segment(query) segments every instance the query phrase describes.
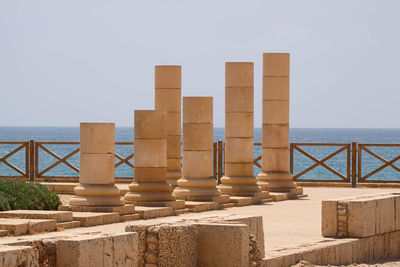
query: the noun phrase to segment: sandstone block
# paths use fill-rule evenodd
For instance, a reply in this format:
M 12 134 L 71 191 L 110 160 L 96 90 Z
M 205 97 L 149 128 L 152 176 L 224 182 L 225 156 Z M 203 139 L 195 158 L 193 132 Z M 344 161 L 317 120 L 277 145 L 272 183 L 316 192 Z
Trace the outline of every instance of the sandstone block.
M 183 150 L 213 150 L 213 124 L 183 124 Z
M 322 202 L 322 217 L 321 215 L 322 223 L 322 235 L 325 237 L 336 237 L 337 235 L 337 201 L 333 200 L 325 200 L 323 201 Z
M 8 267 L 19 266 L 39 266 L 39 262 L 38 255 L 35 251 L 33 247 L 29 246 L 10 246 L 0 245 L 0 266 Z
M 80 123 L 80 150 L 81 154 L 84 153 L 114 153 L 115 149 L 115 123 Z
M 130 267 L 139 266 L 139 254 L 138 247 L 139 237 L 138 233 L 119 233 L 112 235 L 112 251 L 113 257 L 112 266 L 119 266 Z
M 254 132 L 254 124 L 253 113 L 226 113 L 225 126 L 225 136 L 228 137 L 244 137 L 253 138 Z
M 185 266 L 189 267 L 197 265 L 197 230 L 196 226 L 188 224 L 176 224 L 172 225 L 163 225 L 159 227 L 159 257 L 158 255 L 159 266 Z
M 263 100 L 282 100 L 289 101 L 289 77 L 272 77 L 264 76 L 263 79 Z
M 395 217 L 396 225 L 395 230 L 400 230 L 400 197 L 399 195 L 395 195 L 394 197 L 395 205 Z
M 253 113 L 254 111 L 254 88 L 252 87 L 226 87 L 225 90 L 225 111 L 226 113 L 237 112 L 246 112 Z
M 183 123 L 213 123 L 213 97 L 183 97 Z
M 168 171 L 171 170 L 175 170 L 180 171 L 181 169 L 181 165 L 182 165 L 180 157 L 179 159 L 168 159 L 167 157 L 167 163 Z M 181 177 L 181 174 L 180 175 Z
M 181 66 L 164 65 L 162 66 L 155 66 L 155 88 L 181 88 Z
M 168 112 L 167 117 L 167 134 L 170 135 L 181 135 L 181 114 L 176 112 Z
M 0 218 L 10 218 L 17 217 L 23 219 L 52 219 L 57 221 L 58 222 L 72 221 L 72 212 L 68 211 L 58 211 L 36 210 L 9 210 L 11 211 L 6 211 L 0 212 Z
M 395 218 L 395 214 L 394 197 L 390 195 L 388 196 L 376 197 L 376 225 L 375 230 L 376 228 L 376 233 L 374 234 L 378 234 L 387 233 L 395 230 L 396 226 Z
M 278 149 L 273 149 L 263 148 L 262 151 L 262 167 L 263 171 L 285 172 L 287 172 L 289 168 L 289 149 L 280 148 Z
M 289 76 L 290 70 L 290 54 L 288 53 L 264 53 L 263 56 L 263 76 Z
M 225 162 L 244 162 L 249 163 L 253 162 L 253 138 L 227 138 L 225 142 Z
M 148 139 L 165 139 L 167 134 L 167 112 L 162 110 L 135 110 L 134 117 L 135 117 L 134 132 L 135 139 L 141 138 Z
M 379 234 L 372 237 L 374 246 L 373 249 L 373 260 L 375 261 L 383 259 L 385 255 L 385 238 L 383 234 Z
M 135 139 L 135 167 L 167 167 L 167 142 L 166 137 L 163 139 Z
M 262 116 L 263 124 L 288 124 L 289 122 L 289 101 L 273 100 L 269 100 L 271 101 L 263 101 L 263 114 Z
M 183 161 L 182 159 L 183 167 L 183 177 L 211 177 L 212 175 L 213 162 L 212 155 L 212 150 L 208 151 L 183 151 Z
M 179 112 L 180 114 L 181 108 L 181 89 L 157 89 L 156 87 L 155 92 L 155 109 L 158 110 L 165 110 L 169 112 Z
M 265 124 L 261 127 L 263 128 L 262 132 L 263 136 L 263 147 L 268 148 L 288 148 L 289 144 L 289 125 L 287 124 Z
M 254 66 L 253 62 L 226 62 L 225 65 L 225 86 L 228 87 L 253 87 L 254 83 Z
M 114 182 L 114 169 L 115 163 L 114 154 L 85 154 L 81 153 L 80 156 L 80 183 L 89 184 L 109 184 Z
M 238 266 L 248 266 L 249 262 L 249 227 L 244 224 L 227 224 L 205 223 L 198 223 L 197 226 L 198 233 L 197 237 L 198 253 L 198 259 L 197 266 L 229 266 L 233 267 Z M 223 250 L 219 249 L 223 247 Z
M 229 163 L 225 161 L 225 175 L 228 176 L 252 176 L 254 167 L 253 163 Z
M 181 153 L 181 137 L 180 135 L 176 136 L 177 135 L 170 135 L 172 136 L 167 136 L 167 158 L 180 159 Z
M 150 167 L 136 167 L 136 165 L 134 169 L 134 173 L 135 175 L 134 180 L 138 182 L 164 182 L 165 180 L 167 168 L 165 167 L 156 167 L 158 168 Z
M 366 237 L 375 235 L 376 215 L 376 205 L 375 201 L 367 200 L 357 200 L 356 199 L 348 201 L 348 231 L 350 237 Z

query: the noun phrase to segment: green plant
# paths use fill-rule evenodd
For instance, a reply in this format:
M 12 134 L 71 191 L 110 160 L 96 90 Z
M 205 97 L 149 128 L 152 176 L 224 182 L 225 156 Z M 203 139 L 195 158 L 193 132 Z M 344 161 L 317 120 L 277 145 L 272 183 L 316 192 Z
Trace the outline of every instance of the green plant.
M 0 192 L 0 211 L 5 211 L 10 210 L 10 206 L 8 200 L 8 198 L 6 194 L 2 192 Z
M 38 183 L 30 183 L 21 181 L 9 180 L 0 181 L 0 190 L 8 201 L 9 207 L 14 210 L 17 209 L 44 210 L 56 210 L 61 203 L 58 196 L 53 192 L 46 187 Z

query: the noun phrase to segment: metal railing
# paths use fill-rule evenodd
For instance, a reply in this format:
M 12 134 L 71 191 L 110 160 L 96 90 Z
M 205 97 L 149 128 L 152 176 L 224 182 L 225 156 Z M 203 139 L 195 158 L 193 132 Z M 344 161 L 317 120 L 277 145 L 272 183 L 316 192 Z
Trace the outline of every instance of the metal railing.
M 391 154 L 393 158 L 389 160 L 382 156 L 382 151 L 373 151 L 372 148 L 400 148 L 400 144 L 368 144 L 352 142 L 352 143 L 290 143 L 289 167 L 294 180 L 301 182 L 331 182 L 350 183 L 354 186 L 358 183 L 400 183 L 400 179 L 378 179 L 374 177 L 385 169 L 390 168 L 400 175 L 400 167 L 394 164 L 400 160 L 400 150 Z M 17 178 L 34 180 L 53 179 L 59 181 L 79 181 L 79 170 L 77 157 L 79 153 L 79 142 L 37 142 L 31 140 L 27 142 L 0 142 L 0 167 L 4 167 L 0 170 L 0 178 Z M 124 166 L 129 169 L 134 169 L 134 142 L 116 142 L 116 147 L 125 147 L 126 157 L 116 150 L 115 155 L 115 169 Z M 224 174 L 224 156 L 225 145 L 223 141 L 218 141 L 213 143 L 213 174 L 219 183 L 221 178 Z M 334 175 L 335 179 L 307 178 L 308 174 L 318 167 L 323 169 Z M 298 171 L 295 167 L 298 155 L 304 157 L 313 162 L 307 166 L 301 165 L 302 169 Z M 51 174 L 51 171 L 62 164 L 73 175 L 57 174 Z M 328 161 L 342 153 L 346 155 L 336 162 L 341 166 L 337 169 L 329 165 Z M 384 164 L 374 168 L 370 162 L 362 159 L 366 154 Z M 261 152 L 253 160 L 255 171 L 261 171 Z M 335 150 L 322 156 L 306 150 L 306 148 L 319 149 L 325 152 L 329 149 Z M 62 155 L 53 148 L 62 146 L 71 146 L 72 149 Z M 133 177 L 133 170 L 131 175 L 116 176 L 116 180 L 123 181 L 130 181 Z M 19 153 L 19 164 L 10 163 L 10 159 Z M 11 170 L 14 174 L 4 174 L 4 168 Z M 263 143 L 254 143 L 255 149 L 261 147 Z M 363 175 L 363 167 L 367 167 L 368 173 Z M 50 164 L 48 158 L 53 159 Z M 44 157 L 48 157 L 46 163 Z

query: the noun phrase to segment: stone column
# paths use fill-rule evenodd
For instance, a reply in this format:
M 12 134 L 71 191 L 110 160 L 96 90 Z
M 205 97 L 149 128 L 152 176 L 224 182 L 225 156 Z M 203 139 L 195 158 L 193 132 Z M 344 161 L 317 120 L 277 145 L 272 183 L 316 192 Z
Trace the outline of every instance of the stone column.
M 183 174 L 181 179 L 177 182 L 178 186 L 173 193 L 177 198 L 182 199 L 196 201 L 217 201 L 216 199 L 221 193 L 216 187 L 217 183 L 213 175 L 213 110 L 213 97 L 183 97 Z
M 261 190 L 257 184 L 257 180 L 254 174 L 253 155 L 254 145 L 254 121 L 253 117 L 254 107 L 254 67 L 252 62 L 229 62 L 225 64 L 225 176 L 221 178 L 222 185 L 219 186 L 222 193 L 234 196 L 254 196 Z
M 115 185 L 115 162 L 114 158 L 115 142 L 115 123 L 80 123 L 80 170 L 79 185 L 74 188 L 75 196 L 71 198 L 69 204 L 72 206 L 119 206 L 124 205 L 124 199 L 120 195 L 120 191 Z
M 296 183 L 292 180 L 293 176 L 289 172 L 289 83 L 290 55 L 287 53 L 263 53 L 263 111 L 262 118 L 263 122 L 262 129 L 263 136 L 262 141 L 262 172 L 257 176 L 260 180 L 259 184 L 263 190 L 267 190 L 271 192 L 292 192 L 296 187 Z
M 134 182 L 129 185 L 129 191 L 125 195 L 126 202 L 142 206 L 170 206 L 170 202 L 176 200 L 172 193 L 172 187 L 166 181 L 167 159 L 167 112 L 158 110 L 135 110 L 134 127 L 135 144 L 134 147 L 135 151 L 134 162 Z
M 155 110 L 163 110 L 167 111 L 167 182 L 173 186 L 177 186 L 177 180 L 182 177 L 181 168 L 181 66 L 155 66 Z

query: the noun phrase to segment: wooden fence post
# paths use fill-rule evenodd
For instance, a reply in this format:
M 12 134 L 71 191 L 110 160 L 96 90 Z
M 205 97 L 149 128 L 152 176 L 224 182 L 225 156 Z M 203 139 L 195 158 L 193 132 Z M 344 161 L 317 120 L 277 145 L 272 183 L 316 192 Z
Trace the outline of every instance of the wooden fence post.
M 352 150 L 351 148 L 352 156 L 352 187 L 356 187 L 357 179 L 357 144 L 356 142 L 352 142 Z
M 29 143 L 29 175 L 30 181 L 34 181 L 35 168 L 35 156 L 34 149 L 35 143 L 34 145 L 34 140 L 30 140 Z

